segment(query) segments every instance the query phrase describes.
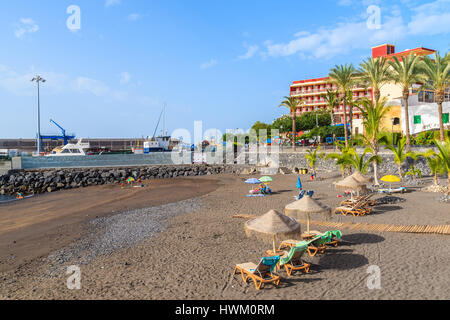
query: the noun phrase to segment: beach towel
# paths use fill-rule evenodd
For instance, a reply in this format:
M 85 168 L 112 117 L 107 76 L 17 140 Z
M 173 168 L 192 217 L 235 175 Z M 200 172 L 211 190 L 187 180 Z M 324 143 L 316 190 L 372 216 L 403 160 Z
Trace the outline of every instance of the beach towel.
M 274 256 L 272 257 L 263 257 L 261 261 L 264 265 L 270 267 L 270 272 L 272 272 L 276 266 L 277 264 L 280 260 L 280 256 Z
M 282 266 L 287 263 L 289 263 L 292 259 L 294 255 L 301 255 L 301 252 L 305 252 L 308 248 L 308 244 L 306 241 L 302 241 L 298 243 L 293 247 L 292 247 L 287 257 L 281 258 L 280 261 L 280 266 Z

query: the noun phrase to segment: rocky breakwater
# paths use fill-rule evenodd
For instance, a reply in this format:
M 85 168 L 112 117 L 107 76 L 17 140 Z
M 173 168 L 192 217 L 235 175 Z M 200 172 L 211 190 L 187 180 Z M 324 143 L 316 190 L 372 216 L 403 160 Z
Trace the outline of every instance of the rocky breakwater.
M 165 166 L 159 166 L 128 168 L 94 168 L 72 169 L 34 170 L 33 171 L 13 170 L 4 175 L 0 176 L 0 195 L 13 195 L 19 192 L 23 194 L 38 194 L 57 191 L 57 190 L 70 189 L 98 185 L 123 183 L 127 178 L 131 177 L 144 180 L 153 179 L 163 179 L 181 177 L 210 175 L 228 173 L 240 173 L 240 168 L 236 166 L 222 165 L 169 165 Z

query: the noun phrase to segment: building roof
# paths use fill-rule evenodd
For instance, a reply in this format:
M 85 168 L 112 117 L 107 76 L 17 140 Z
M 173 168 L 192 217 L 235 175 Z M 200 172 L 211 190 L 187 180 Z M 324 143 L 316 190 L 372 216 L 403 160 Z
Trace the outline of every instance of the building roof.
M 435 52 L 435 50 L 430 49 L 422 47 L 418 47 L 418 48 L 406 50 L 401 52 L 386 55 L 387 58 L 390 58 L 396 56 L 398 57 L 410 55 L 408 54 L 412 53 L 420 56 L 424 56 L 429 55 Z

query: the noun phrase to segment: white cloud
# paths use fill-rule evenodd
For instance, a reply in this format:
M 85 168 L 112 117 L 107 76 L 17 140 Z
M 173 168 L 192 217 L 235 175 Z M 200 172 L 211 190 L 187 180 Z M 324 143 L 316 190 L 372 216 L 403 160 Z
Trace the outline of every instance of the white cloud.
M 131 75 L 127 72 L 122 72 L 120 75 L 120 84 L 125 84 L 129 83 L 131 79 Z
M 427 35 L 446 34 L 450 32 L 450 0 L 437 0 L 437 1 L 418 6 L 411 9 L 415 12 L 408 24 L 408 28 L 411 35 Z
M 21 18 L 19 23 L 15 24 L 16 28 L 14 32 L 15 36 L 20 39 L 21 38 L 26 34 L 29 33 L 34 33 L 38 31 L 39 30 L 39 26 L 30 18 Z
M 200 68 L 203 69 L 207 69 L 212 67 L 216 65 L 217 63 L 217 62 L 215 59 L 211 59 L 211 60 L 202 64 L 201 64 Z
M 141 19 L 142 15 L 138 13 L 133 13 L 128 15 L 128 20 L 132 21 L 136 21 L 140 19 Z
M 374 45 L 389 42 L 396 42 L 400 40 L 418 35 L 445 35 L 450 33 L 450 10 L 450 0 L 438 0 L 420 5 L 412 5 L 413 0 L 401 0 L 405 4 L 401 8 L 395 5 L 381 10 L 381 29 L 368 28 L 367 24 L 368 14 L 365 9 L 361 15 L 355 15 L 352 21 L 341 22 L 333 26 L 326 26 L 312 32 L 302 30 L 294 35 L 292 40 L 285 42 L 279 42 L 268 40 L 263 43 L 265 49 L 261 56 L 268 57 L 283 57 L 297 55 L 301 57 L 324 58 L 331 58 L 336 55 L 345 54 L 352 50 L 366 49 Z M 342 0 L 338 3 L 342 5 L 361 4 L 365 6 L 375 3 L 379 3 L 379 0 L 365 0 L 361 1 L 349 0 Z M 409 21 L 404 21 L 403 16 L 406 10 L 410 10 L 411 14 Z
M 119 5 L 121 2 L 121 0 L 106 0 L 105 3 L 105 7 L 109 7 Z
M 259 50 L 259 46 L 255 45 L 250 45 L 252 46 L 246 46 L 247 48 L 247 52 L 245 54 L 238 57 L 238 60 L 244 60 L 252 58 L 258 51 Z
M 37 72 L 34 68 L 30 68 L 30 70 L 25 72 L 18 72 L 0 64 L 0 88 L 17 96 L 32 96 L 36 94 L 35 87 L 31 80 L 36 74 L 40 74 L 47 81 L 41 86 L 44 93 L 49 95 L 73 93 L 91 94 L 98 97 L 102 97 L 107 99 L 123 101 L 127 98 L 127 92 L 118 90 L 114 90 L 102 81 L 83 76 L 79 76 L 74 78 L 64 74 L 55 72 L 41 71 Z
M 75 89 L 81 92 L 88 92 L 93 94 L 97 96 L 105 96 L 110 92 L 110 88 L 107 85 L 100 81 L 86 77 L 77 77 L 74 84 L 75 85 Z
M 37 74 L 32 67 L 30 71 L 23 73 L 17 72 L 5 66 L 0 66 L 0 87 L 13 94 L 19 96 L 30 96 L 35 94 L 34 86 L 31 82 L 31 79 Z M 63 91 L 69 82 L 69 77 L 63 74 L 54 72 L 45 72 L 43 77 L 48 81 L 44 84 L 46 92 L 50 94 L 56 94 Z
M 294 39 L 286 43 L 276 43 L 267 40 L 264 44 L 266 48 L 265 56 L 276 57 L 289 56 L 295 54 L 317 58 L 330 58 L 336 55 L 345 54 L 355 49 L 364 49 L 385 42 L 392 42 L 397 41 L 406 36 L 408 32 L 407 27 L 398 11 L 393 11 L 391 16 L 384 15 L 382 19 L 382 24 L 380 29 L 369 29 L 367 25 L 366 17 L 364 16 L 356 21 L 341 23 L 332 28 L 328 27 L 321 28 L 315 32 L 299 31 L 294 37 Z

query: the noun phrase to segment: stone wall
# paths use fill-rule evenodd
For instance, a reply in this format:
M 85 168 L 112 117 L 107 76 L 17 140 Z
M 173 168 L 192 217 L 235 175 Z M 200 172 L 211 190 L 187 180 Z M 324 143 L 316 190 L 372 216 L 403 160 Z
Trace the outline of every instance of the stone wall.
M 144 180 L 148 179 L 169 178 L 192 176 L 198 176 L 227 173 L 240 173 L 241 166 L 217 165 L 160 165 L 158 166 L 143 167 L 111 168 L 94 168 L 35 170 L 12 170 L 7 174 L 0 177 L 0 194 L 6 194 L 13 195 L 19 192 L 26 194 L 37 194 L 55 191 L 65 189 L 70 189 L 98 185 L 123 183 L 127 178 L 131 177 Z
M 299 152 L 297 153 L 280 153 L 279 157 L 280 167 L 286 167 L 292 170 L 296 168 L 309 168 L 308 162 L 306 160 L 304 152 Z M 380 175 L 393 174 L 398 176 L 398 165 L 394 161 L 394 156 L 390 154 L 380 154 L 383 160 L 383 162 L 378 165 L 378 171 Z M 420 170 L 424 176 L 432 174 L 425 159 L 422 157 L 415 161 L 411 158 L 408 158 L 402 166 L 402 172 L 407 172 L 412 164 L 414 164 L 416 168 Z M 327 171 L 340 170 L 335 164 L 335 160 L 318 159 L 317 164 L 317 169 L 320 171 Z M 373 172 L 373 167 L 371 164 L 367 172 Z

